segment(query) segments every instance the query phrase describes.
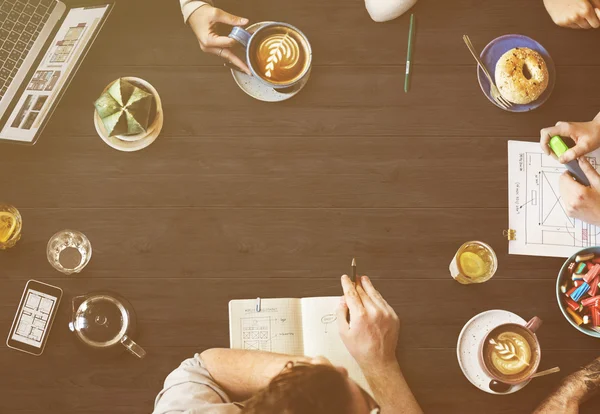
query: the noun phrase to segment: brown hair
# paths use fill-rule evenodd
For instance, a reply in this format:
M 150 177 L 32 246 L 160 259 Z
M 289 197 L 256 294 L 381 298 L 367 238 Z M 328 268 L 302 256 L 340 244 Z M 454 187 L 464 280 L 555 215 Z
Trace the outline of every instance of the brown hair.
M 351 394 L 347 378 L 333 367 L 325 365 L 296 365 L 284 371 L 272 380 L 268 386 L 253 396 L 246 404 L 241 413 L 248 414 L 347 414 L 351 407 Z

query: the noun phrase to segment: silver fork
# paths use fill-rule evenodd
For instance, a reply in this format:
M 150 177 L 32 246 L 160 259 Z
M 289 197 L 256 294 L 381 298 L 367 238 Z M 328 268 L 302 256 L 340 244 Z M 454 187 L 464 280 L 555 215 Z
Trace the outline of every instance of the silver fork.
M 469 35 L 463 35 L 463 39 L 465 43 L 472 55 L 478 63 L 482 69 L 485 75 L 488 79 L 490 84 L 490 93 L 492 97 L 496 102 L 501 107 L 506 110 L 510 108 L 513 104 L 507 100 L 501 95 L 490 74 L 484 64 L 481 60 L 470 40 Z

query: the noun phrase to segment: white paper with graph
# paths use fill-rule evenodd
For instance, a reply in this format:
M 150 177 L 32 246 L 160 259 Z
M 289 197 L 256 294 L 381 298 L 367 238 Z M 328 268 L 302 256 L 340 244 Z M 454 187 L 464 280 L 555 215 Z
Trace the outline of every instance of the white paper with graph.
M 514 230 L 513 240 L 509 240 L 509 254 L 561 257 L 567 257 L 586 247 L 598 245 L 600 231 L 597 227 L 569 217 L 559 191 L 559 177 L 566 169 L 554 158 L 543 153 L 539 143 L 533 142 L 508 141 L 509 210 L 509 229 Z M 600 163 L 600 152 L 595 151 L 586 157 L 597 170 Z
M 342 366 L 348 370 L 349 376 L 368 392 L 373 394 L 359 366 L 347 350 L 338 333 L 336 310 L 339 303 L 339 297 L 261 299 L 261 312 L 256 311 L 257 299 L 243 300 L 233 300 L 229 302 L 230 347 L 236 349 L 259 350 L 293 355 L 324 356 L 337 366 Z

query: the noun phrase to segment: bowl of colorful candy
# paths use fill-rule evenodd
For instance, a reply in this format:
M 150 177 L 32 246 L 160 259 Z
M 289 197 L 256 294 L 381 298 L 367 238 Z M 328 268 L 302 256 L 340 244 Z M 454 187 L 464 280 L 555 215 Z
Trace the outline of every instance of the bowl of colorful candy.
M 583 249 L 570 257 L 564 264 L 559 273 L 557 281 L 557 297 L 560 309 L 568 322 L 581 332 L 589 336 L 600 338 L 600 246 Z

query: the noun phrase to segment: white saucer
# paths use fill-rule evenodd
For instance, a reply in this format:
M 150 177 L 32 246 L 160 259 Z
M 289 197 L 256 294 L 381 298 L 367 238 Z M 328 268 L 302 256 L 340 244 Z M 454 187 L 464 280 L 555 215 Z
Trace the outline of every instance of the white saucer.
M 109 137 L 99 116 L 94 109 L 94 124 L 97 132 L 106 144 L 114 149 L 125 152 L 134 152 L 146 148 L 154 142 L 162 130 L 164 118 L 161 99 L 155 88 L 149 83 L 142 79 L 134 77 L 123 77 L 124 80 L 140 83 L 148 90 L 153 93 L 156 100 L 156 119 L 152 124 L 146 134 L 139 134 L 132 136 L 122 136 L 120 135 Z M 102 92 L 104 93 L 108 87 Z
M 502 324 L 509 323 L 526 324 L 525 320 L 519 316 L 511 312 L 503 310 L 491 310 L 480 313 L 466 323 L 458 337 L 457 350 L 457 354 L 458 362 L 466 378 L 475 386 L 483 391 L 492 394 L 501 395 L 510 394 L 518 391 L 525 387 L 529 382 L 529 380 L 517 385 L 512 386 L 508 392 L 502 393 L 495 392 L 489 388 L 489 384 L 492 378 L 487 375 L 480 366 L 478 352 L 480 344 L 484 337 L 494 328 Z
M 270 87 L 264 84 L 254 77 L 234 69 L 231 69 L 232 76 L 240 89 L 250 96 L 258 100 L 266 102 L 280 102 L 291 98 L 301 91 L 308 80 L 310 76 L 310 72 L 307 74 L 302 87 L 289 93 L 281 93 Z M 253 24 L 246 28 L 248 32 L 252 33 L 259 28 L 273 22 L 262 22 Z

